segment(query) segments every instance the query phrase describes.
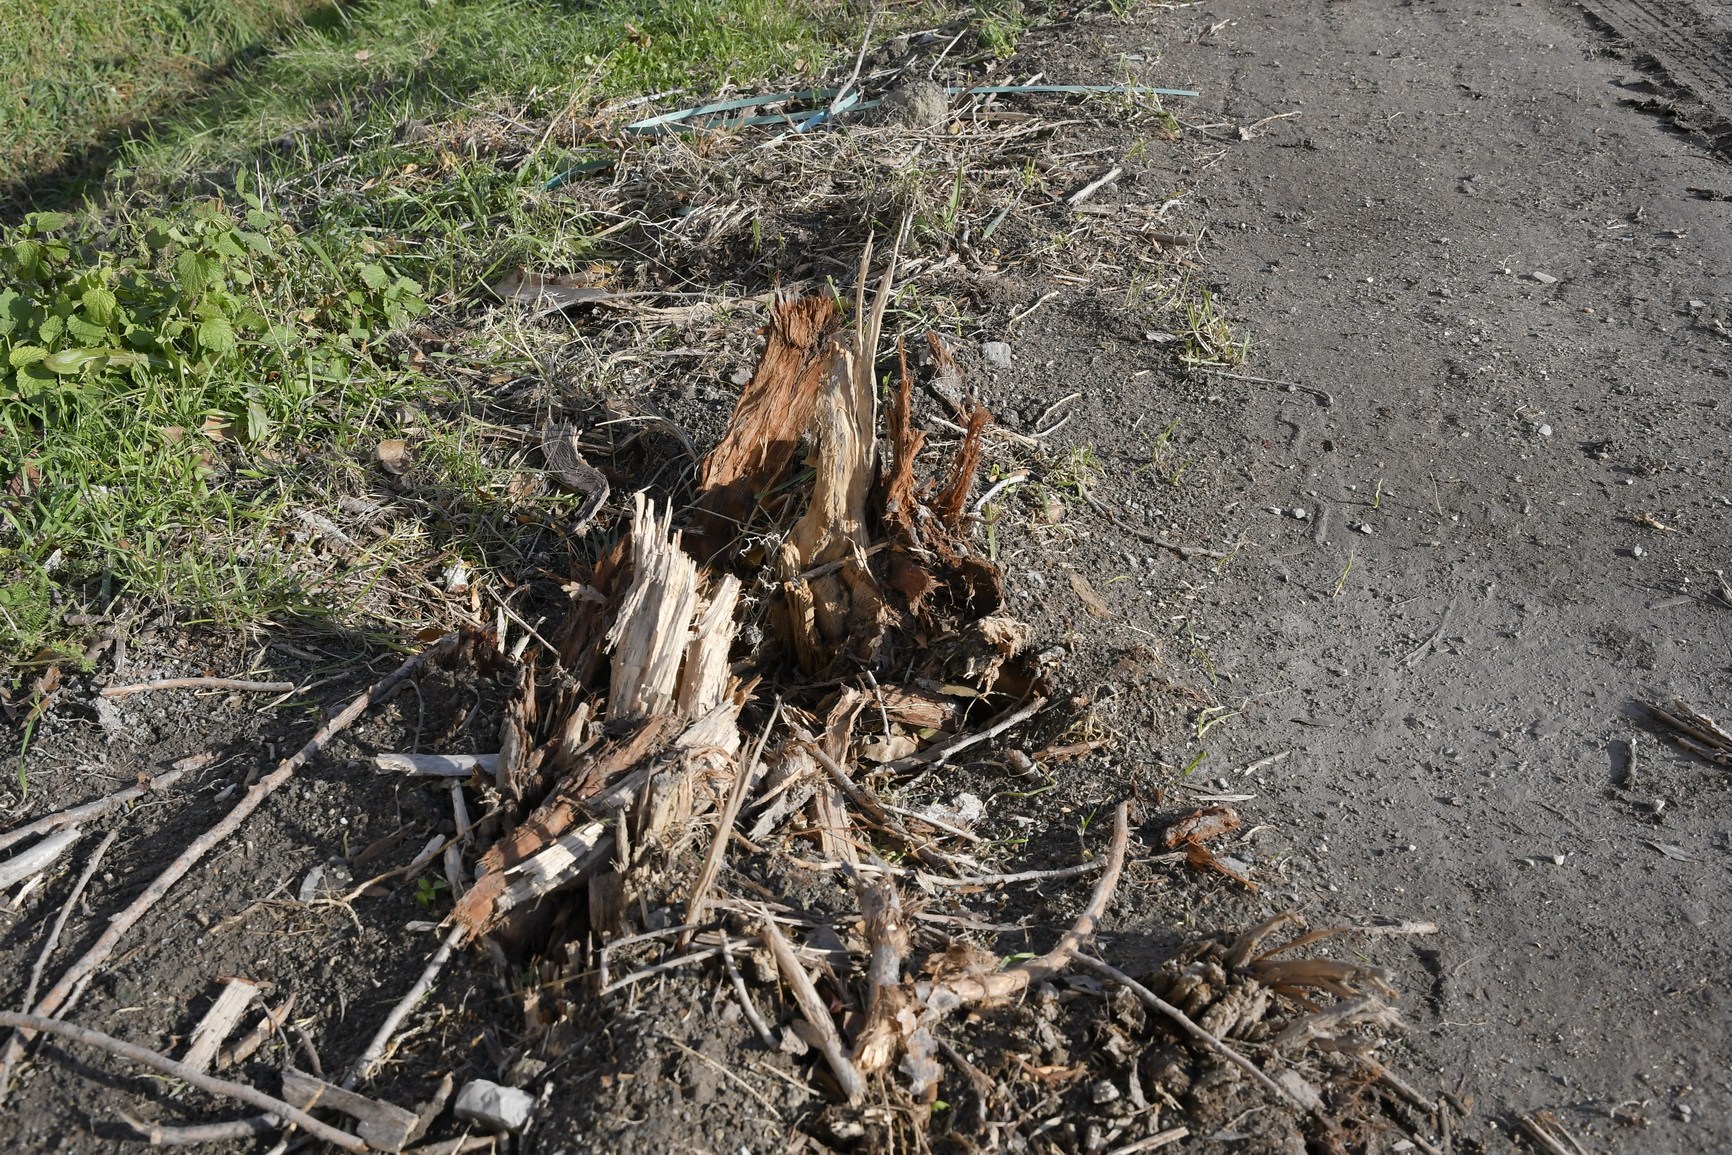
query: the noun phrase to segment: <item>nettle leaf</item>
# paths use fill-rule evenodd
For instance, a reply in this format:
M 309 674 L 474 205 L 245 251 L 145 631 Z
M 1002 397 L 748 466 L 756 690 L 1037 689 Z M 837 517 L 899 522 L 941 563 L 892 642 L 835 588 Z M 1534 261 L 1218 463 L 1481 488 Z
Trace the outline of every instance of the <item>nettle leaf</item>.
M 199 325 L 197 332 L 198 342 L 203 349 L 220 356 L 232 353 L 239 347 L 234 330 L 227 318 L 220 315 L 206 317 Z
M 220 266 L 214 259 L 204 254 L 193 251 L 182 252 L 177 262 L 177 272 L 182 290 L 193 297 L 199 295 L 220 282 Z
M 97 286 L 86 289 L 81 299 L 85 314 L 95 323 L 102 326 L 112 326 L 115 321 L 118 308 L 118 303 L 114 293 L 105 287 Z
M 37 212 L 26 215 L 25 224 L 35 232 L 52 232 L 63 228 L 72 223 L 74 219 L 70 214 L 55 212 Z
M 69 335 L 74 339 L 88 344 L 104 340 L 110 336 L 110 330 L 107 326 L 93 323 L 83 317 L 75 315 L 67 319 L 66 324 Z
M 360 277 L 367 287 L 376 291 L 383 289 L 390 281 L 390 277 L 380 266 L 373 264 L 363 264 L 358 270 Z
M 40 361 L 48 356 L 48 350 L 40 346 L 27 344 L 12 347 L 8 355 L 8 364 L 16 370 Z
M 271 431 L 271 423 L 268 413 L 258 401 L 254 400 L 248 402 L 246 414 L 246 428 L 248 440 L 255 442 L 264 440 Z
M 26 322 L 29 314 L 29 303 L 14 288 L 0 289 L 0 336 L 9 335 L 21 324 Z
M 51 344 L 59 338 L 64 330 L 64 317 L 56 313 L 52 313 L 43 319 L 38 329 L 38 336 L 41 341 Z

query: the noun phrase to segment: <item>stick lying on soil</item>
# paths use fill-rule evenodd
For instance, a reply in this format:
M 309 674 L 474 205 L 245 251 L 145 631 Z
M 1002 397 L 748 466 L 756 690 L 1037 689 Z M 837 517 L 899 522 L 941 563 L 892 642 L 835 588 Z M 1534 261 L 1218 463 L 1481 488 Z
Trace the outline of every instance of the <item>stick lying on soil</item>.
M 38 1015 L 0 1012 L 0 1027 L 10 1027 L 19 1031 L 42 1032 L 74 1040 L 151 1068 L 212 1094 L 244 1102 L 292 1122 L 310 1135 L 349 1151 L 366 1152 L 370 1147 L 360 1138 L 324 1123 L 287 1103 L 272 1097 L 252 1087 L 204 1074 L 155 1052 L 76 1025 Z
M 100 692 L 100 697 L 111 698 L 147 692 L 182 689 L 215 689 L 246 692 L 281 693 L 296 690 L 297 684 L 293 682 L 268 682 L 212 677 L 186 677 L 165 679 L 146 683 L 104 687 Z
M 23 826 L 0 835 L 0 850 L 24 839 L 60 827 L 77 824 L 102 816 L 114 809 L 153 791 L 166 789 L 190 771 L 208 763 L 209 759 L 201 756 L 189 759 L 184 759 L 168 772 L 123 789 L 98 800 L 45 816 Z
M 407 1016 L 431 988 L 454 950 L 467 935 L 467 928 L 460 925 L 451 930 L 414 985 L 392 1010 L 367 1047 L 340 1084 L 344 1090 L 349 1090 L 368 1077 L 383 1059 L 391 1038 Z
M 300 750 L 282 761 L 277 768 L 254 784 L 222 820 L 194 841 L 126 909 L 115 915 L 101 937 L 44 995 L 35 1008 L 37 1015 L 53 1015 L 69 1008 L 73 992 L 111 956 L 126 933 L 215 846 L 236 830 L 256 808 L 336 735 L 346 729 L 373 703 L 382 699 L 428 662 L 455 649 L 460 635 L 447 634 L 352 701 L 344 710 L 327 721 Z M 12 1070 L 33 1032 L 27 1027 L 12 1036 L 0 1058 L 0 1102 L 4 1101 L 11 1079 Z
M 33 1003 L 48 961 L 56 947 L 68 921 L 106 852 L 118 837 L 118 831 L 111 831 L 92 853 L 71 894 L 61 909 L 34 965 L 22 1004 L 23 1011 L 27 1014 Z

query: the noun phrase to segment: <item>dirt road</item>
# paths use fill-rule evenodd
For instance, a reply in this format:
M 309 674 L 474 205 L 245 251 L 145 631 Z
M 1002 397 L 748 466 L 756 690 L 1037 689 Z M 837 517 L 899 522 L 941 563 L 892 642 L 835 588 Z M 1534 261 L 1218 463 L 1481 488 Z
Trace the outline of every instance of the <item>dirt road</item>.
M 1263 820 L 1284 822 L 1297 848 L 1290 898 L 1318 910 L 1422 914 L 1443 924 L 1441 939 L 1411 952 L 1416 1044 L 1433 1087 L 1464 1082 L 1494 1116 L 1552 1106 L 1596 1149 L 1688 1152 L 1732 1147 L 1732 929 L 1732 777 L 1656 741 L 1635 702 L 1675 696 L 1725 712 L 1732 609 L 1708 595 L 1732 545 L 1732 332 L 1732 171 L 1704 145 L 1626 102 L 1645 86 L 1596 25 L 1566 4 L 1318 4 L 1215 3 L 1170 20 L 1161 76 L 1209 94 L 1185 118 L 1245 124 L 1278 115 L 1244 139 L 1223 127 L 1220 159 L 1193 177 L 1213 225 L 1221 298 L 1254 337 L 1254 373 L 1327 391 L 1335 403 L 1223 379 L 1178 411 L 1201 440 L 1245 449 L 1241 520 L 1256 553 L 1211 591 L 1214 665 L 1237 676 L 1235 693 L 1259 695 L 1220 766 L 1291 746 L 1299 753 L 1266 775 Z M 1683 5 L 1594 4 L 1633 35 L 1660 26 L 1710 106 L 1724 98 L 1726 57 L 1696 51 L 1725 32 L 1699 11 L 1691 28 L 1668 27 Z

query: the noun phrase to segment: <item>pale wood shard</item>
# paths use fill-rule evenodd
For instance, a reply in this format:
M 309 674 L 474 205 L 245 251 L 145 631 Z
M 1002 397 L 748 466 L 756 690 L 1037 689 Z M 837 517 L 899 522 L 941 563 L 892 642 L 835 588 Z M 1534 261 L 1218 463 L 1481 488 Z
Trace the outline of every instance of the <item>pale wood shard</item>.
M 329 1108 L 356 1120 L 358 1135 L 374 1150 L 399 1153 L 408 1143 L 418 1124 L 417 1114 L 406 1109 L 358 1094 L 325 1081 L 291 1066 L 283 1071 L 283 1098 L 301 1110 Z
M 455 906 L 451 919 L 472 934 L 485 933 L 501 915 L 580 878 L 584 872 L 612 855 L 613 841 L 604 822 L 594 821 L 562 835 L 523 860 L 489 872 L 478 878 Z
M 679 534 L 671 530 L 672 506 L 658 518 L 653 504 L 640 492 L 635 496 L 631 536 L 632 582 L 605 641 L 613 656 L 608 708 L 610 720 L 660 715 L 671 710 L 689 638 L 692 614 L 697 596 L 697 572 L 693 560 L 681 550 Z
M 223 1043 L 245 1014 L 249 1005 L 259 992 L 259 986 L 239 978 L 230 978 L 212 1005 L 194 1029 L 181 1061 L 190 1068 L 203 1072 L 210 1069 Z
M 383 753 L 374 756 L 374 767 L 380 771 L 432 777 L 468 777 L 477 770 L 490 774 L 495 773 L 500 761 L 500 754 L 419 754 Z
M 776 925 L 774 919 L 766 915 L 763 921 L 762 939 L 773 955 L 779 971 L 790 989 L 806 1023 L 810 1024 L 813 1043 L 824 1057 L 849 1103 L 856 1106 L 864 1100 L 867 1088 L 860 1071 L 854 1066 L 826 1005 L 787 939 Z
M 736 631 L 735 615 L 742 586 L 738 579 L 729 574 L 722 577 L 698 616 L 680 675 L 677 703 L 680 712 L 688 718 L 700 717 L 708 713 L 721 700 L 729 678 L 729 653 Z
M 818 835 L 820 850 L 826 860 L 854 865 L 860 864 L 859 852 L 851 833 L 852 825 L 849 820 L 841 791 L 834 783 L 824 782 L 816 785 L 811 801 L 813 827 Z

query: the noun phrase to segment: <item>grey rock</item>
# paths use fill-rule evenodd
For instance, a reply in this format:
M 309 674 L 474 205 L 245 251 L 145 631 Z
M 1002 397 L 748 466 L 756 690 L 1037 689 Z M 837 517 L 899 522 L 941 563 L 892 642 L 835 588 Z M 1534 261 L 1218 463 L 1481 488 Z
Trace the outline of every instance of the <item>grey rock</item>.
M 1011 348 L 1008 343 L 998 341 L 986 342 L 982 345 L 982 358 L 987 365 L 996 368 L 1007 369 L 1012 366 Z
M 484 1080 L 473 1080 L 462 1087 L 455 1100 L 453 1111 L 458 1119 L 476 1124 L 493 1133 L 504 1131 L 519 1132 L 528 1124 L 535 1101 L 533 1096 L 523 1091 Z
M 949 117 L 949 99 L 943 87 L 927 79 L 915 79 L 898 85 L 885 94 L 877 110 L 877 120 L 881 123 L 919 129 L 930 128 L 943 124 Z

